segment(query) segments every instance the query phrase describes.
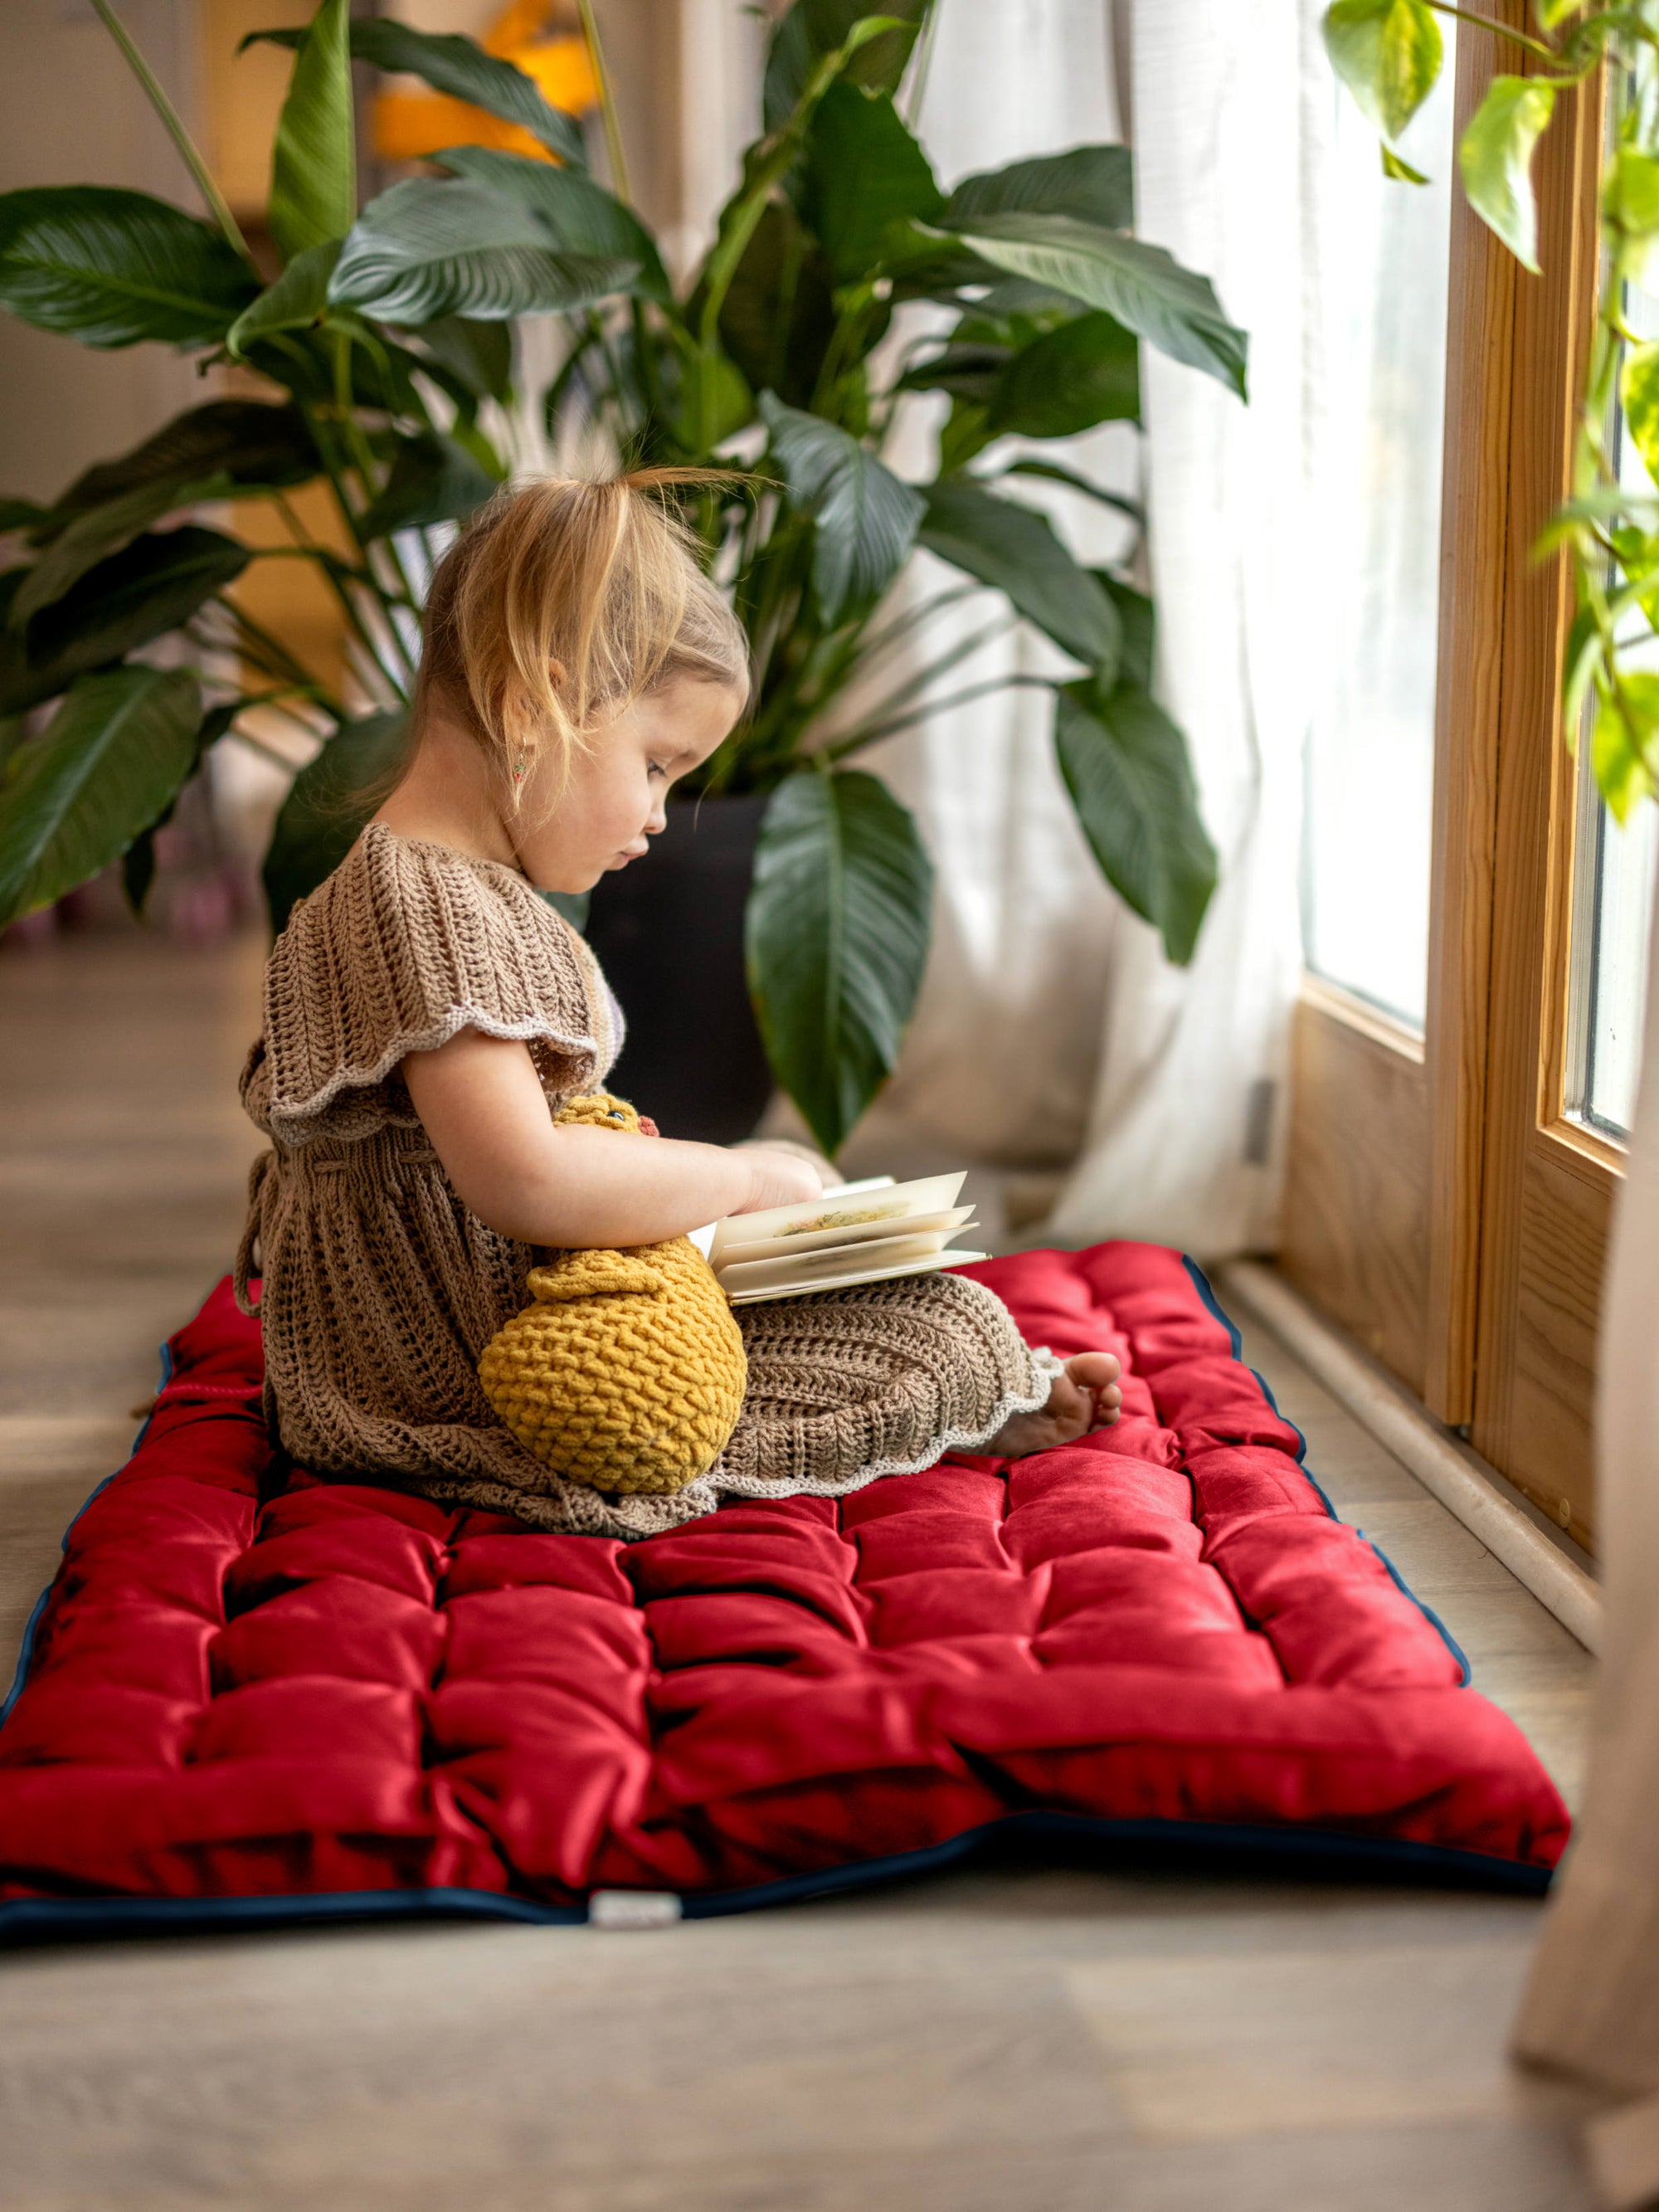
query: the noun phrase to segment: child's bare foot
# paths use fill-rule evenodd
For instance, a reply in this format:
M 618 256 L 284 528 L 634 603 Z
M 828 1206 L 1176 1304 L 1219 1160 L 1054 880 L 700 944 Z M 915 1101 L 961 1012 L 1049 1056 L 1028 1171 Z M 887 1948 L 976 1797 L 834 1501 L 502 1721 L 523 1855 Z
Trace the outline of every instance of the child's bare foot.
M 1099 1352 L 1077 1354 L 1064 1362 L 1064 1373 L 1054 1380 L 1047 1406 L 1036 1411 L 1013 1416 L 982 1449 L 988 1455 L 1016 1459 L 1073 1442 L 1093 1428 L 1109 1425 L 1118 1419 L 1123 1394 L 1116 1385 L 1121 1365 L 1114 1355 Z

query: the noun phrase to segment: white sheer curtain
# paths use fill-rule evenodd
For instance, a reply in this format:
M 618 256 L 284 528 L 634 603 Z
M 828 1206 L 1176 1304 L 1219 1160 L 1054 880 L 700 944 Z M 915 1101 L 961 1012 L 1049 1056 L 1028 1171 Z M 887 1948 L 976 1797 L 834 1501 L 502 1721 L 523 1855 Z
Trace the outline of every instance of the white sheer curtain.
M 1312 0 L 1119 0 L 1130 46 L 1139 232 L 1213 279 L 1228 315 L 1250 332 L 1249 405 L 1144 348 L 1152 585 L 1160 615 L 1158 682 L 1163 699 L 1189 736 L 1206 820 L 1220 854 L 1221 881 L 1191 968 L 1169 967 L 1151 930 L 1124 916 L 1111 931 L 1102 1046 L 1085 1148 L 1050 1224 L 1058 1236 L 1128 1235 L 1175 1243 L 1211 1258 L 1273 1243 L 1283 1124 L 1285 1036 L 1301 962 L 1296 884 L 1310 660 L 1321 633 L 1305 532 L 1317 373 L 1317 235 L 1310 206 L 1332 97 Z
M 1655 910 L 1650 963 L 1644 1064 L 1604 1300 L 1596 1430 L 1598 1515 L 1607 1621 L 1593 1718 L 1592 1760 L 1585 1807 L 1552 1903 L 1516 2037 L 1521 2055 L 1588 2077 L 1620 2107 L 1591 2126 L 1591 2148 L 1606 2201 L 1622 2209 L 1659 2202 L 1659 1862 L 1655 1808 L 1659 1806 L 1659 908 Z
M 1329 71 L 1316 46 L 1316 0 L 1042 0 L 944 1 L 920 125 L 943 181 L 1030 154 L 1130 134 L 1120 109 L 1118 66 L 1129 61 L 1140 234 L 1214 278 L 1229 313 L 1253 333 L 1249 409 L 1211 380 L 1142 349 L 1147 441 L 1121 426 L 1092 434 L 1076 457 L 1116 489 L 1138 489 L 1144 465 L 1151 517 L 1151 581 L 1160 614 L 1159 688 L 1191 743 L 1206 820 L 1222 854 L 1222 883 L 1193 967 L 1170 968 L 1156 936 L 1104 888 L 1053 766 L 1047 698 L 1021 691 L 940 714 L 874 761 L 915 810 L 940 868 L 934 955 L 897 1073 L 845 1155 L 850 1168 L 921 1169 L 969 1158 L 1001 1174 L 977 1176 L 982 1218 L 1012 1176 L 1035 1170 L 1060 1203 L 1042 1232 L 1074 1242 L 1106 1235 L 1146 1236 L 1216 1257 L 1272 1242 L 1284 1038 L 1300 962 L 1296 891 L 1307 559 L 1300 532 L 1308 464 L 1309 297 L 1316 258 L 1305 213 L 1316 117 L 1330 111 Z M 1026 479 L 1018 493 L 1046 506 L 1076 551 L 1095 560 L 1118 550 L 1101 510 L 1060 492 L 1050 505 Z M 969 668 L 1054 666 L 1041 643 L 1024 635 L 986 652 Z M 927 423 L 919 411 L 894 459 L 906 474 L 925 468 Z M 959 620 L 984 623 L 994 604 L 973 602 Z
M 1054 765 L 1051 702 L 1043 692 L 1014 690 L 939 714 L 867 758 L 915 811 L 939 869 L 933 951 L 897 1073 L 842 1156 L 850 1172 L 960 1165 L 964 1158 L 994 1170 L 1037 1170 L 1052 1185 L 1080 1144 L 1095 1079 L 1112 945 L 1122 911 L 1101 881 Z M 1025 156 L 1120 137 L 1109 0 L 942 0 L 917 127 L 943 184 Z M 1097 560 L 1117 554 L 1125 528 L 1094 503 L 1026 479 L 1009 488 L 1051 514 L 1074 551 Z M 952 690 L 1003 672 L 1063 672 L 1069 665 L 1024 632 L 991 642 L 940 687 Z M 1073 443 L 1073 453 L 1103 483 L 1129 493 L 1138 489 L 1139 460 L 1133 428 L 1118 425 Z M 912 402 L 888 456 L 902 474 L 930 474 L 941 404 Z M 927 655 L 1000 622 L 1006 609 L 986 592 L 940 617 L 927 633 Z M 932 594 L 961 579 L 922 555 L 904 586 L 911 595 Z M 982 1218 L 998 1227 L 999 1175 L 975 1176 Z

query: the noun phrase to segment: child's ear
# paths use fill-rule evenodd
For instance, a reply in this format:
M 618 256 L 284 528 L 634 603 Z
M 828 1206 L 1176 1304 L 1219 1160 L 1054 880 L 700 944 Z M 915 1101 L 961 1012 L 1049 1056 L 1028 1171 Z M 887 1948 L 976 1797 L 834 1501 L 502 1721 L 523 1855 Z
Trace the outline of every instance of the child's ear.
M 568 678 L 568 671 L 565 664 L 556 658 L 550 658 L 548 664 L 550 681 L 555 691 L 562 688 Z

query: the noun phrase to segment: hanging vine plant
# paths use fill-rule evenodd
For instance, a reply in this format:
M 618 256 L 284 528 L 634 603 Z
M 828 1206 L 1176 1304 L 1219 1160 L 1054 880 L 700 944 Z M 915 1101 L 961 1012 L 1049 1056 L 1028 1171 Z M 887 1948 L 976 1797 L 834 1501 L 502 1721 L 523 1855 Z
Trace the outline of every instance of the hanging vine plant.
M 1651 667 L 1659 597 L 1659 342 L 1644 338 L 1628 321 L 1628 289 L 1659 289 L 1659 0 L 1595 7 L 1582 0 L 1534 0 L 1532 32 L 1442 0 L 1336 0 L 1323 16 L 1324 43 L 1336 71 L 1380 134 L 1385 173 L 1409 186 L 1427 181 L 1396 151 L 1399 138 L 1437 82 L 1444 62 L 1438 15 L 1488 31 L 1524 64 L 1524 73 L 1496 75 L 1461 138 L 1458 165 L 1467 202 L 1530 273 L 1540 273 L 1532 157 L 1567 94 L 1607 68 L 1613 71 L 1615 119 L 1600 193 L 1600 230 L 1606 265 L 1577 430 L 1571 493 L 1539 541 L 1540 554 L 1566 548 L 1572 563 L 1577 607 L 1565 650 L 1563 706 L 1569 744 L 1589 720 L 1591 768 L 1610 811 L 1622 823 L 1639 799 L 1659 794 L 1659 676 Z M 1652 485 L 1634 490 L 1620 483 L 1611 435 L 1616 405 Z

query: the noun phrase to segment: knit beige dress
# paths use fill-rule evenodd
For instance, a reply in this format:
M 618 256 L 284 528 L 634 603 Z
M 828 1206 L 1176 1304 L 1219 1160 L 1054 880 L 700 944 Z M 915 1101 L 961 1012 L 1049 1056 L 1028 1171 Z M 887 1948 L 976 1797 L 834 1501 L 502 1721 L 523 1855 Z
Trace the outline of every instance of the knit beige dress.
M 476 1369 L 497 1329 L 529 1302 L 526 1278 L 542 1254 L 498 1235 L 465 1209 L 427 1140 L 398 1071 L 404 1054 L 438 1047 L 466 1027 L 526 1043 L 550 1108 L 601 1085 L 621 1045 L 621 1017 L 587 945 L 516 870 L 370 824 L 334 874 L 293 913 L 266 969 L 263 1030 L 241 1078 L 245 1108 L 272 1142 L 251 1176 L 249 1221 L 237 1261 L 237 1298 L 263 1322 L 268 1415 L 293 1460 L 319 1474 L 392 1482 L 447 1503 L 512 1513 L 539 1528 L 637 1539 L 712 1510 L 728 1496 L 840 1495 L 884 1474 L 928 1467 L 946 1449 L 981 1448 L 1012 1415 L 1044 1404 L 1058 1362 L 1028 1350 L 1001 1302 L 977 1282 L 939 1273 L 741 1310 L 750 1376 L 740 1423 L 713 1469 L 677 1493 L 617 1497 L 566 1481 L 522 1449 L 490 1409 Z M 264 1279 L 257 1310 L 247 1303 L 255 1266 Z

